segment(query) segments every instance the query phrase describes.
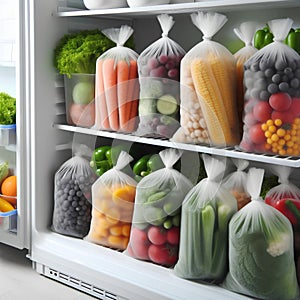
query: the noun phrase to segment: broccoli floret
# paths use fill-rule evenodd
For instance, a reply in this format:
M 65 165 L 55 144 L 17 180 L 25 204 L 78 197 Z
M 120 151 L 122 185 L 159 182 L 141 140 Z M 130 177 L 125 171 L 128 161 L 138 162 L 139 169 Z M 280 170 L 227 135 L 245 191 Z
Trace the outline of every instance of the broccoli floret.
M 8 125 L 15 124 L 16 122 L 16 98 L 13 97 L 7 94 L 8 93 L 1 92 L 0 95 L 0 124 L 3 125 Z
M 72 73 L 76 73 L 95 74 L 96 65 L 96 61 L 99 56 L 109 49 L 115 46 L 116 44 L 108 38 L 97 29 L 92 30 L 86 30 L 75 33 L 68 34 L 62 37 L 62 38 L 57 45 L 54 51 L 54 64 L 55 66 L 61 74 L 65 74 L 70 78 Z M 133 47 L 132 37 L 125 45 L 130 48 Z

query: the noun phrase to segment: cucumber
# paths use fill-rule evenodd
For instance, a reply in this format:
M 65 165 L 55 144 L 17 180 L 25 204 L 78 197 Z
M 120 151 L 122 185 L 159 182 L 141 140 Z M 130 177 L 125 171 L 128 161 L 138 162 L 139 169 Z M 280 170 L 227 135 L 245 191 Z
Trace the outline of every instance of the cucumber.
M 175 97 L 171 95 L 167 94 L 166 94 L 162 96 L 157 100 L 156 107 L 158 112 L 164 115 L 169 115 L 173 114 L 177 111 L 178 107 L 177 101 Z

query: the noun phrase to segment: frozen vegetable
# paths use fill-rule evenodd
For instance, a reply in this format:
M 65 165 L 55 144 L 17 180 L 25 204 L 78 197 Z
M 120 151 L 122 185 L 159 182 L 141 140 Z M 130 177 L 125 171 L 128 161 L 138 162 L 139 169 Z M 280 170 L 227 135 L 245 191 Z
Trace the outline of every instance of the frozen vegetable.
M 207 155 L 203 155 L 204 164 L 207 174 L 207 178 L 202 179 L 186 196 L 182 205 L 181 221 L 179 255 L 178 261 L 174 268 L 175 274 L 180 277 L 195 280 L 200 279 L 219 282 L 223 280 L 228 270 L 228 254 L 227 250 L 228 244 L 228 224 L 232 216 L 237 210 L 237 201 L 226 188 L 222 185 L 221 180 L 225 171 L 225 160 L 220 160 L 214 157 Z
M 133 30 L 130 26 L 124 25 L 119 28 L 111 28 L 102 31 L 106 36 L 118 45 L 104 52 L 97 60 L 96 65 L 96 121 L 95 126 L 100 129 L 119 131 L 131 132 L 135 130 L 137 125 L 138 95 L 139 90 L 138 81 L 138 77 L 137 62 L 138 54 L 134 51 L 124 45 L 133 33 Z
M 236 213 L 231 220 L 229 226 L 229 272 L 222 286 L 235 292 L 259 299 L 298 299 L 299 293 L 296 276 L 293 245 L 293 234 L 291 225 L 287 218 L 278 211 L 269 205 L 265 204 L 259 195 L 264 173 L 262 169 L 251 168 L 248 173 L 248 177 L 247 190 L 251 197 L 251 202 Z
M 185 53 L 184 49 L 177 43 L 168 36 L 174 24 L 173 17 L 166 14 L 162 14 L 157 17 L 163 32 L 161 38 L 157 40 L 145 49 L 140 55 L 138 61 L 140 89 L 139 115 L 140 121 L 136 134 L 141 135 L 149 135 L 170 138 L 177 129 L 179 125 L 179 109 L 180 103 L 179 90 L 180 64 L 181 60 Z

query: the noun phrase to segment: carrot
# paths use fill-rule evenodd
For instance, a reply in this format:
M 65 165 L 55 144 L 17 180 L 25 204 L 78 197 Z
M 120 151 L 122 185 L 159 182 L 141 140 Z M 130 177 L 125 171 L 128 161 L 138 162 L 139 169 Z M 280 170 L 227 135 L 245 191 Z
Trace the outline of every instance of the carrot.
M 137 78 L 138 78 L 138 72 L 137 61 L 135 60 L 131 60 L 130 63 L 130 69 L 128 93 L 127 100 L 128 98 L 128 106 L 131 108 L 128 108 L 129 115 L 127 116 L 127 120 L 128 124 L 127 127 L 127 131 L 130 132 L 134 131 L 136 128 L 136 119 L 138 112 L 138 106 L 139 90 L 139 86 Z
M 117 236 L 121 236 L 122 234 L 122 227 L 123 229 L 122 225 L 118 225 L 110 227 L 110 229 L 109 230 L 111 235 Z
M 115 67 L 115 60 L 113 59 L 108 59 L 110 58 L 103 60 L 103 65 L 102 69 L 104 77 L 103 78 L 105 95 L 106 99 L 107 108 L 109 121 L 111 129 L 117 131 L 119 130 L 118 104 L 117 89 L 117 71 Z
M 98 58 L 96 65 L 96 72 L 95 93 L 95 107 L 96 105 L 95 123 L 96 127 L 103 129 L 110 129 L 106 102 L 104 90 L 104 82 L 102 69 L 103 65 L 103 60 L 99 59 Z
M 131 224 L 124 224 L 122 228 L 122 233 L 125 237 L 129 237 L 130 236 Z
M 107 240 L 107 242 L 110 244 L 107 246 L 111 246 L 111 247 L 123 250 L 127 247 L 129 239 L 127 237 L 117 236 L 110 235 Z
M 128 97 L 128 84 L 130 69 L 127 61 L 123 60 L 119 60 L 117 64 L 117 81 L 118 103 L 119 115 L 120 129 L 123 129 L 126 125 L 128 121 L 128 116 L 131 112 L 127 113 L 128 106 L 127 104 L 129 100 L 127 97 Z

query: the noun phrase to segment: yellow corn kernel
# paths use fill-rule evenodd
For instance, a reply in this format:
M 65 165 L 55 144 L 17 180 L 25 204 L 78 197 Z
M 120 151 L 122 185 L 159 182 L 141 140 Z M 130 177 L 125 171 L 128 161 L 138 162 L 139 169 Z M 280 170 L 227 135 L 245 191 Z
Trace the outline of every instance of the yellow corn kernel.
M 287 141 L 286 145 L 289 147 L 293 147 L 294 146 L 294 142 L 290 140 L 288 141 Z
M 268 127 L 269 126 L 265 123 L 264 122 L 261 126 L 261 128 L 263 131 L 267 131 Z
M 286 134 L 284 137 L 285 140 L 288 141 L 292 138 L 291 137 L 290 134 Z
M 276 142 L 280 139 L 279 138 L 277 134 L 273 134 L 271 137 L 271 140 L 275 142 Z
M 279 139 L 278 142 L 278 144 L 282 146 L 285 145 L 286 141 L 283 139 Z
M 272 119 L 268 119 L 270 120 L 267 120 L 266 124 L 269 126 L 273 125 L 274 124 Z
M 273 133 L 275 133 L 277 129 L 276 126 L 272 125 L 269 127 L 269 131 Z
M 280 155 L 286 155 L 286 150 L 282 149 L 280 149 L 279 152 Z
M 279 128 L 276 133 L 277 133 L 278 136 L 281 137 L 285 136 L 286 132 L 284 129 L 280 128 Z
M 265 137 L 270 138 L 271 138 L 272 134 L 270 131 L 266 131 L 265 133 Z
M 272 139 L 270 138 L 267 139 L 267 144 L 272 145 L 273 143 Z

